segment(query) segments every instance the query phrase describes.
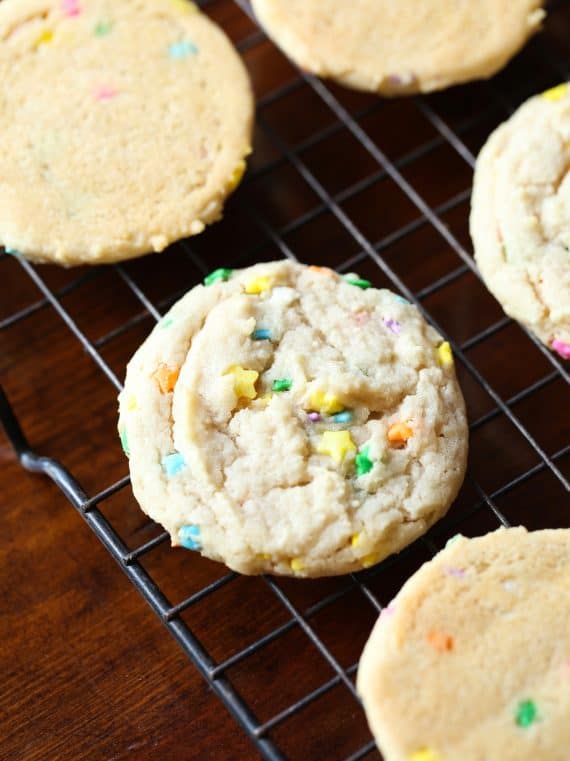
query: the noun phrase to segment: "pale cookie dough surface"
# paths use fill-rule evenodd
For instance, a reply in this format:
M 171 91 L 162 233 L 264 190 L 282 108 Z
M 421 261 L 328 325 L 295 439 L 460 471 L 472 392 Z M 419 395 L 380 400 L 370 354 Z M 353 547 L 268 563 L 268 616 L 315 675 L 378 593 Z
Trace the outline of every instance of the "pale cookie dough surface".
M 542 0 L 421 0 L 352 0 L 346 3 L 335 0 L 251 0 L 259 21 L 276 43 L 303 69 L 323 77 L 330 77 L 350 87 L 389 95 L 441 89 L 456 83 L 490 76 L 501 68 L 539 28 L 544 15 Z
M 412 576 L 380 617 L 363 652 L 356 681 L 370 725 L 386 761 L 568 761 L 570 745 L 570 530 L 548 530 L 529 533 L 522 527 L 494 532 L 472 540 L 460 536 Z
M 513 116 L 492 134 L 478 157 L 475 174 L 470 225 L 476 260 L 486 285 L 500 302 L 506 313 L 528 327 L 547 345 L 564 357 L 570 357 L 570 87 L 563 85 L 528 100 Z
M 65 265 L 114 261 L 164 249 L 170 242 L 198 233 L 221 216 L 224 199 L 237 185 L 245 167 L 244 158 L 249 153 L 253 114 L 253 102 L 248 77 L 242 62 L 223 32 L 187 0 L 3 0 L 0 4 L 0 133 L 3 148 L 0 157 L 0 243 L 36 261 L 50 261 Z
M 192 289 L 160 322 L 129 363 L 124 390 L 121 394 L 119 430 L 129 456 L 133 490 L 143 510 L 168 529 L 174 545 L 182 544 L 247 575 L 265 572 L 311 576 L 338 574 L 368 567 L 417 538 L 447 511 L 462 482 L 467 451 L 467 428 L 463 398 L 456 380 L 450 349 L 414 308 L 392 292 L 353 285 L 332 271 L 280 261 L 213 275 L 215 282 Z

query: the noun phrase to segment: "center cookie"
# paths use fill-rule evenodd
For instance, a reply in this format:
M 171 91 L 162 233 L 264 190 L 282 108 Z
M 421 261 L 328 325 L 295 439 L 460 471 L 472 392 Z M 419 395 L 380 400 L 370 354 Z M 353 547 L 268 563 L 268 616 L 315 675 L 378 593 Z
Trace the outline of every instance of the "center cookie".
M 120 433 L 130 461 L 133 490 L 142 508 L 170 532 L 173 544 L 198 550 L 240 572 L 250 574 L 266 572 L 312 576 L 339 574 L 364 568 L 397 551 L 425 532 L 448 509 L 463 479 L 467 449 L 467 428 L 463 399 L 456 380 L 450 348 L 411 305 L 389 291 L 372 289 L 368 281 L 283 261 L 239 271 L 218 270 L 176 304 L 130 361 L 120 403 Z

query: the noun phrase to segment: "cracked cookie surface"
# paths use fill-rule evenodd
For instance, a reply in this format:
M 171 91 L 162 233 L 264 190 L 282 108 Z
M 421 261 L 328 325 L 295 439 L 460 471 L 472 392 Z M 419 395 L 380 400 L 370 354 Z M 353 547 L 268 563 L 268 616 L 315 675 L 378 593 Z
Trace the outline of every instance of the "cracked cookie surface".
M 570 547 L 570 530 L 548 530 L 531 532 L 519 526 L 475 538 L 455 537 L 433 560 L 423 565 L 408 581 L 380 617 L 366 645 L 359 665 L 357 684 L 371 728 L 386 761 L 486 761 L 566 761 L 570 744 Z
M 530 99 L 507 121 L 492 134 L 478 157 L 475 176 L 470 225 L 478 266 L 489 289 L 501 303 L 506 313 L 528 327 L 548 346 L 566 358 L 570 357 L 570 87 L 565 84 Z
M 198 233 L 221 216 L 224 199 L 239 183 L 249 150 L 253 117 L 253 101 L 248 77 L 242 62 L 223 32 L 187 0 L 4 0 L 0 4 L 0 80 L 7 85 L 0 94 L 0 133 L 4 148 L 0 156 L 0 243 L 36 261 L 49 261 L 64 265 L 109 262 L 164 249 L 170 242 Z
M 417 538 L 445 513 L 462 483 L 467 449 L 467 431 L 464 402 L 456 379 L 450 347 L 423 319 L 417 309 L 388 290 L 377 290 L 355 276 L 344 278 L 329 270 L 280 261 L 241 270 L 218 270 L 179 301 L 156 327 L 131 360 L 120 402 L 120 433 L 129 455 L 133 490 L 143 510 L 167 528 L 174 544 L 196 549 L 242 573 L 271 573 L 316 576 L 343 573 L 368 567 Z
M 302 69 L 324 77 L 330 77 L 348 86 L 389 95 L 437 90 L 461 82 L 490 76 L 504 66 L 507 62 L 539 28 L 544 15 L 542 0 L 480 0 L 476 3 L 456 0 L 353 0 L 349 3 L 336 0 L 251 0 L 259 20 L 273 39 Z

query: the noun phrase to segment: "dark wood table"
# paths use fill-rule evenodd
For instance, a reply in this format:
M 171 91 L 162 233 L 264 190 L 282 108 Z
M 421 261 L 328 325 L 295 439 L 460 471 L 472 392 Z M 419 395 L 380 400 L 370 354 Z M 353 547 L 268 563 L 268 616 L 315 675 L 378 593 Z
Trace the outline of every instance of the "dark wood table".
M 234 578 L 178 614 L 217 664 L 262 640 L 251 654 L 236 657 L 223 672 L 262 724 L 294 705 L 292 715 L 279 717 L 266 733 L 289 759 L 340 761 L 371 741 L 360 707 L 335 671 L 335 663 L 353 679 L 357 659 L 377 614 L 375 603 L 387 604 L 402 582 L 456 531 L 476 535 L 499 526 L 499 517 L 534 528 L 569 525 L 568 495 L 556 471 L 569 475 L 568 390 L 561 367 L 507 319 L 471 269 L 468 217 L 472 168 L 468 154 L 477 152 L 491 130 L 524 98 L 561 80 L 570 62 L 570 12 L 567 2 L 556 3 L 544 33 L 490 83 L 476 83 L 424 98 L 388 101 L 306 81 L 262 35 L 234 1 L 214 0 L 205 7 L 240 47 L 252 76 L 260 107 L 249 176 L 228 205 L 225 219 L 186 245 L 119 267 L 65 270 L 44 266 L 35 270 L 64 312 L 65 322 L 16 258 L 0 257 L 0 381 L 34 450 L 63 462 L 91 497 L 125 477 L 128 469 L 116 435 L 116 387 L 70 329 L 71 322 L 110 372 L 122 379 L 126 362 L 154 322 L 133 288 L 134 283 L 161 313 L 210 268 L 277 258 L 291 251 L 305 262 L 356 270 L 379 286 L 393 287 L 395 274 L 462 351 L 457 366 L 472 421 L 470 476 L 449 515 L 424 540 L 364 577 L 365 588 L 355 578 L 279 582 L 279 588 L 306 618 L 318 643 L 335 662 L 326 659 L 265 579 Z M 257 759 L 259 753 L 61 492 L 45 477 L 24 472 L 4 435 L 0 433 L 2 535 L 0 565 L 2 583 L 0 729 L 0 760 L 78 761 L 82 759 Z M 224 567 L 161 543 L 140 557 L 141 565 L 173 605 L 226 575 Z M 161 534 L 142 514 L 126 485 L 97 505 L 131 550 Z M 417 191 L 431 211 L 422 213 L 408 190 Z M 380 759 L 372 748 L 360 758 Z

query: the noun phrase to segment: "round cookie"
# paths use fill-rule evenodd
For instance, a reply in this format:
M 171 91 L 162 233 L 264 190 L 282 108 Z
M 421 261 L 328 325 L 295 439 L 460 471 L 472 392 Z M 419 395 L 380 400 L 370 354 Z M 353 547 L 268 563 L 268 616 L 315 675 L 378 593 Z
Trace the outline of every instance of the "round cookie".
M 339 574 L 368 567 L 417 538 L 445 513 L 463 482 L 467 449 L 467 428 L 463 398 L 455 377 L 450 346 L 424 321 L 417 309 L 392 292 L 370 288 L 370 283 L 355 276 L 341 277 L 331 270 L 280 261 L 237 271 L 218 269 L 180 300 L 159 324 L 130 361 L 120 401 L 119 431 L 129 459 L 133 491 L 143 510 L 167 529 L 174 544 L 194 549 L 244 574 L 270 573 L 315 576 Z
M 271 38 L 303 69 L 319 76 L 332 78 L 350 87 L 390 95 L 438 90 L 459 82 L 488 77 L 504 66 L 538 28 L 545 15 L 542 9 L 543 0 L 480 0 L 476 2 L 452 0 L 353 0 L 349 3 L 336 0 L 251 0 L 259 20 Z
M 457 538 L 414 574 L 383 612 L 364 649 L 358 671 L 357 688 L 363 700 L 369 724 L 386 761 L 567 761 L 570 739 L 570 530 L 548 530 L 529 533 L 523 527 L 499 530 L 475 539 Z
M 491 135 L 478 157 L 475 174 L 470 225 L 476 260 L 486 285 L 502 305 L 506 313 L 528 327 L 548 346 L 566 358 L 570 357 L 570 87 L 565 84 L 530 99 L 506 122 Z
M 173 241 L 198 233 L 221 216 L 224 199 L 237 185 L 245 168 L 244 157 L 249 153 L 253 116 L 253 101 L 248 77 L 242 62 L 223 32 L 187 0 L 3 0 L 0 4 L 0 80 L 6 84 L 0 95 L 0 132 L 3 148 L 0 158 L 0 243 L 10 250 L 19 250 L 29 259 L 66 265 L 110 262 L 164 249 Z

